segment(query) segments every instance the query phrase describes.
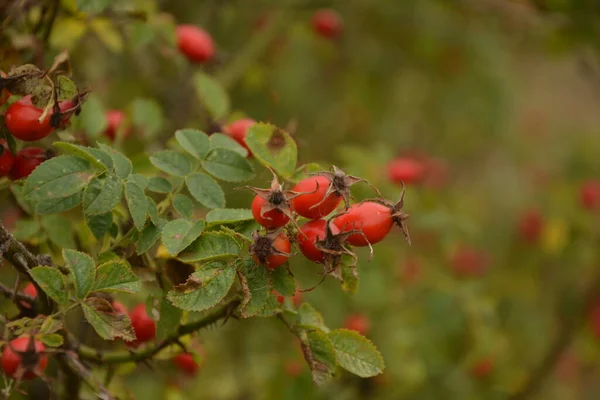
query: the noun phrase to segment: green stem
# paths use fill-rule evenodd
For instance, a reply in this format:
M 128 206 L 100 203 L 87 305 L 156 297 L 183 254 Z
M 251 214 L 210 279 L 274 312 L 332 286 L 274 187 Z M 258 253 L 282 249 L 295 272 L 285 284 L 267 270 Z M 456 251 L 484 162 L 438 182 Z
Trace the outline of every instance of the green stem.
M 104 364 L 118 364 L 122 363 L 143 361 L 151 358 L 161 350 L 178 341 L 180 337 L 190 334 L 199 330 L 229 316 L 234 308 L 240 303 L 240 299 L 236 298 L 222 306 L 214 312 L 199 320 L 188 324 L 181 325 L 176 333 L 170 336 L 162 341 L 149 346 L 142 350 L 137 352 L 119 351 L 101 352 L 93 348 L 83 345 L 79 346 L 77 351 L 81 359 Z
M 217 74 L 217 79 L 222 83 L 225 88 L 229 88 L 235 84 L 253 62 L 261 55 L 283 27 L 284 27 L 287 21 L 284 10 L 277 10 L 270 15 L 270 23 L 260 32 L 239 52 L 237 57 Z

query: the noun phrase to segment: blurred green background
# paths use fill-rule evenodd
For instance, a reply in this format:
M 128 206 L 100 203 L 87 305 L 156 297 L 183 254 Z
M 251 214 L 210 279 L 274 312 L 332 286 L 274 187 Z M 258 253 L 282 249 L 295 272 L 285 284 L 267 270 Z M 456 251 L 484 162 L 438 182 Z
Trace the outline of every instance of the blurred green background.
M 229 119 L 247 116 L 289 129 L 298 142 L 300 161 L 339 165 L 349 174 L 365 177 L 389 198 L 398 200 L 402 187 L 388 179 L 387 164 L 397 156 L 427 160 L 427 178 L 407 186 L 405 207 L 413 240 L 409 248 L 398 229 L 377 247 L 370 263 L 367 252 L 360 252 L 360 286 L 355 296 L 344 293 L 332 279 L 303 297 L 321 311 L 330 327 L 342 327 L 349 314 L 364 314 L 371 322 L 367 335 L 380 349 L 388 367 L 383 375 L 365 381 L 348 375 L 322 388 L 315 387 L 295 339 L 274 318 L 235 321 L 200 332 L 199 340 L 206 352 L 206 361 L 196 378 L 185 378 L 166 360 L 121 373 L 110 388 L 136 399 L 505 399 L 532 383 L 534 391 L 521 398 L 556 399 L 597 399 L 600 395 L 598 340 L 586 322 L 585 307 L 590 285 L 598 279 L 598 210 L 585 209 L 580 200 L 581 185 L 600 174 L 600 75 L 598 25 L 600 6 L 590 1 L 461 0 L 235 1 L 120 0 L 111 3 L 64 0 L 43 54 L 28 42 L 27 25 L 11 24 L 3 33 L 0 53 L 2 69 L 34 60 L 49 63 L 61 49 L 69 49 L 75 81 L 93 89 L 82 115 L 64 135 L 85 131 L 91 136 L 103 131 L 103 109 L 125 109 L 138 133 L 122 147 L 136 160 L 139 172 L 149 165 L 145 154 L 168 140 L 176 128 L 192 127 L 208 130 L 214 127 L 196 98 L 190 76 L 199 68 L 226 80 L 234 112 Z M 173 26 L 184 22 L 199 25 L 212 34 L 217 48 L 217 60 L 201 67 L 191 65 L 174 47 Z M 311 15 L 321 7 L 336 9 L 344 20 L 343 32 L 338 39 L 322 38 L 311 29 Z M 315 284 L 320 267 L 295 258 L 290 265 L 304 288 Z M 473 274 L 458 267 L 461 251 L 474 252 L 486 262 Z M 251 194 L 229 192 L 228 207 L 249 207 Z M 528 237 L 522 218 L 529 212 L 542 216 Z M 373 196 L 368 186 L 355 185 L 352 192 L 357 199 Z M 265 169 L 255 183 L 262 187 L 270 178 Z

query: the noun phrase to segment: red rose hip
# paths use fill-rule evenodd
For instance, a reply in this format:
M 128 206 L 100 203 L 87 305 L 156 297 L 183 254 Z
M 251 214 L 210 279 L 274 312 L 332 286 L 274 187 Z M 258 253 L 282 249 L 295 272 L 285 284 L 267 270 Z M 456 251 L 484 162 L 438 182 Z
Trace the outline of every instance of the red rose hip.
M 14 180 L 22 179 L 27 177 L 41 164 L 48 159 L 48 151 L 42 148 L 25 148 L 18 152 L 16 156 L 14 165 L 10 173 L 11 178 Z
M 210 34 L 201 28 L 193 25 L 179 25 L 176 29 L 176 33 L 177 45 L 181 53 L 187 57 L 189 61 L 196 63 L 203 63 L 212 59 L 215 52 L 213 40 Z
M 336 11 L 329 9 L 322 9 L 316 11 L 313 15 L 312 20 L 312 24 L 314 31 L 323 37 L 328 38 L 334 38 L 338 37 L 342 33 L 343 25 L 343 21 L 341 16 Z
M 416 159 L 408 157 L 394 159 L 388 163 L 387 170 L 389 180 L 394 183 L 399 183 L 403 182 L 407 184 L 411 184 L 419 182 L 425 177 L 425 165 Z
M 142 303 L 134 307 L 130 313 L 131 324 L 134 329 L 136 336 L 136 340 L 130 343 L 131 346 L 136 346 L 142 343 L 150 341 L 154 339 L 156 335 L 156 322 L 146 313 L 146 305 Z
M 46 368 L 48 363 L 48 359 L 47 355 L 43 354 L 45 347 L 41 341 L 34 339 L 32 343 L 30 337 L 20 337 L 11 341 L 10 344 L 5 346 L 2 354 L 2 368 L 6 376 L 13 378 L 19 378 L 22 380 L 31 380 L 43 372 Z
M 253 119 L 247 118 L 243 118 L 238 120 L 237 120 L 230 123 L 223 128 L 225 134 L 229 136 L 236 141 L 248 151 L 249 158 L 252 154 L 245 141 L 246 135 L 249 128 L 257 122 Z
M 130 126 L 122 129 L 124 124 L 126 120 L 126 116 L 124 112 L 120 110 L 110 110 L 106 112 L 106 117 L 107 125 L 105 130 L 103 134 L 111 140 L 114 140 L 117 134 L 118 133 L 122 134 L 123 138 L 127 138 L 131 133 Z
M 13 167 L 15 161 L 15 157 L 10 151 L 9 147 L 4 139 L 0 139 L 0 177 L 4 176 L 8 176 L 10 172 Z

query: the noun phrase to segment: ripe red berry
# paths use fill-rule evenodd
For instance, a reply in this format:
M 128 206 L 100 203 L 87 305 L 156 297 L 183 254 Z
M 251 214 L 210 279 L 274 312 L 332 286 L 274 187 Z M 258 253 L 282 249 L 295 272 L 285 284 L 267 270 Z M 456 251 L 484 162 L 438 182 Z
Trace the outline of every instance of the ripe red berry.
M 14 156 L 10 151 L 9 147 L 4 139 L 0 139 L 0 177 L 7 176 L 10 172 L 13 166 L 15 161 Z
M 580 191 L 580 201 L 583 207 L 588 210 L 598 210 L 600 207 L 600 180 L 591 180 L 586 182 L 581 186 Z
M 297 214 L 310 219 L 319 219 L 329 214 L 340 204 L 342 197 L 335 193 L 330 193 L 325 197 L 332 183 L 326 176 L 312 176 L 301 181 L 292 189 L 296 192 L 301 192 L 305 193 L 292 200 L 292 208 Z
M 114 140 L 117 134 L 118 133 L 122 134 L 123 138 L 127 138 L 131 133 L 130 127 L 122 128 L 126 120 L 126 116 L 124 112 L 120 110 L 108 110 L 106 113 L 106 119 L 107 123 L 106 128 L 104 132 L 104 136 L 108 137 L 110 140 Z
M 290 256 L 291 246 L 289 239 L 282 233 L 275 231 L 262 236 L 255 232 L 253 235 L 254 242 L 250 246 L 250 252 L 253 256 L 255 262 L 260 265 L 272 270 L 284 264 Z
M 114 300 L 112 303 L 112 305 L 113 309 L 116 314 L 128 314 L 128 311 L 126 307 L 121 302 Z
M 300 231 L 297 236 L 299 248 L 305 257 L 310 260 L 317 263 L 324 262 L 325 254 L 322 250 L 318 248 L 318 242 L 324 240 L 327 235 L 327 228 L 328 222 L 322 219 L 306 222 L 300 229 Z M 333 235 L 339 234 L 339 230 L 334 224 L 329 224 L 329 227 Z
M 349 236 L 346 241 L 352 245 L 359 246 L 365 246 L 377 243 L 383 239 L 390 231 L 394 222 L 392 215 L 392 209 L 381 204 L 372 202 L 365 202 L 352 205 L 347 212 L 334 219 L 333 223 L 342 231 L 358 230 L 362 232 L 362 235 L 358 233 Z
M 42 115 L 44 110 L 35 106 L 32 102 L 30 94 L 28 95 L 8 107 L 5 114 L 5 124 L 10 133 L 17 138 L 24 141 L 37 141 L 49 135 L 54 129 L 51 123 L 52 115 L 50 111 L 40 123 L 39 119 Z M 61 112 L 67 111 L 68 115 L 61 116 L 57 126 L 64 126 L 68 121 L 70 115 L 73 111 L 75 107 L 71 101 L 64 101 L 59 103 L 59 108 Z
M 154 320 L 150 318 L 146 311 L 146 305 L 142 303 L 134 307 L 130 313 L 131 324 L 134 329 L 136 335 L 136 339 L 134 342 L 130 342 L 130 345 L 135 347 L 140 344 L 154 339 L 156 335 L 156 324 Z
M 404 157 L 400 158 L 396 158 L 389 162 L 387 168 L 389 180 L 394 183 L 399 183 L 403 182 L 409 184 L 420 182 L 425 176 L 426 169 L 422 162 L 412 157 Z
M 248 150 L 248 156 L 251 157 L 252 153 L 246 143 L 245 139 L 247 132 L 250 127 L 256 123 L 256 121 L 252 119 L 248 118 L 244 118 L 237 120 L 230 123 L 223 128 L 225 134 L 226 134 L 238 142 L 243 147 Z
M 322 9 L 317 11 L 313 14 L 312 21 L 313 29 L 320 35 L 327 38 L 334 38 L 338 37 L 341 33 L 343 28 L 343 21 L 341 16 L 336 11 L 329 9 Z
M 48 151 L 42 148 L 25 148 L 18 152 L 16 156 L 14 165 L 10 173 L 11 178 L 14 180 L 22 179 L 27 177 L 41 164 L 48 159 L 49 154 Z
M 518 223 L 518 231 L 520 236 L 522 240 L 530 244 L 535 244 L 539 239 L 541 235 L 543 227 L 543 219 L 541 213 L 537 210 L 528 210 L 520 216 Z
M 47 355 L 43 354 L 45 347 L 42 342 L 35 339 L 32 342 L 30 337 L 20 337 L 11 341 L 10 344 L 5 346 L 2 355 L 2 368 L 5 374 L 12 378 L 19 378 L 22 380 L 30 380 L 41 374 L 47 366 L 48 360 Z
M 32 282 L 30 282 L 22 289 L 22 293 L 30 296 L 34 298 L 36 298 L 38 293 L 37 294 L 37 290 L 35 286 Z M 25 308 L 30 309 L 30 304 L 24 301 L 21 301 L 21 305 Z
M 297 360 L 290 360 L 292 361 L 287 361 L 284 366 L 285 371 L 288 376 L 292 378 L 295 378 L 299 376 L 302 372 L 304 368 L 305 364 Z
M 493 359 L 490 357 L 482 359 L 475 362 L 471 367 L 470 371 L 472 376 L 479 379 L 487 377 L 492 371 L 494 366 Z
M 297 288 L 295 294 L 291 297 L 293 303 L 295 307 L 299 307 L 302 302 L 303 298 L 302 292 L 299 290 Z M 274 290 L 273 293 L 277 296 L 277 300 L 280 304 L 284 304 L 285 298 L 285 297 Z
M 486 254 L 469 247 L 463 245 L 458 248 L 453 255 L 451 262 L 454 273 L 459 277 L 475 277 L 483 275 L 487 271 L 488 265 L 488 258 Z
M 285 214 L 276 208 L 269 210 L 271 211 L 263 212 L 265 206 L 269 201 L 257 195 L 254 199 L 251 206 L 253 216 L 258 223 L 263 226 L 269 229 L 279 228 L 285 226 L 289 222 L 290 218 Z
M 185 373 L 190 376 L 195 376 L 199 370 L 200 366 L 194 359 L 192 353 L 182 353 L 175 356 L 172 361 L 179 369 Z
M 355 331 L 363 335 L 367 335 L 370 330 L 370 322 L 369 318 L 365 315 L 357 313 L 348 316 L 344 323 L 344 328 Z
M 589 324 L 593 334 L 596 338 L 596 339 L 600 340 L 600 298 L 598 298 L 592 305 L 590 310 L 588 320 L 589 318 Z
M 193 25 L 179 25 L 176 29 L 177 46 L 183 55 L 187 57 L 189 61 L 196 63 L 203 63 L 212 59 L 215 52 L 213 40 L 210 34 L 201 28 Z

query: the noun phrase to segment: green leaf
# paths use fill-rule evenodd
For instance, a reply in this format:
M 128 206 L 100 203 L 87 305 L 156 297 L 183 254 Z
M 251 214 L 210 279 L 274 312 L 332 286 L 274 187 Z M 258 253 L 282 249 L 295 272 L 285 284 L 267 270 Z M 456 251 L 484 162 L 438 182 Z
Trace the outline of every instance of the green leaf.
M 344 260 L 339 268 L 341 268 L 342 289 L 348 293 L 355 294 L 358 288 L 358 270 L 356 265 L 351 265 L 354 263 Z
M 193 129 L 183 129 L 175 132 L 175 136 L 177 141 L 181 147 L 194 157 L 198 159 L 203 159 L 210 149 L 210 143 L 209 136 L 205 133 L 201 131 Z
M 214 120 L 218 120 L 223 118 L 229 113 L 230 101 L 227 93 L 225 89 L 217 80 L 202 72 L 197 72 L 194 76 L 194 85 L 199 99 Z
M 33 201 L 39 201 L 57 198 L 63 198 L 68 197 L 82 190 L 94 175 L 89 171 L 91 167 L 88 161 L 69 155 L 65 155 L 52 158 L 39 165 L 29 176 L 25 182 L 23 193 L 26 199 Z
M 62 248 L 72 248 L 76 247 L 74 236 L 73 228 L 70 220 L 64 216 L 59 214 L 53 214 L 42 217 L 42 225 L 48 237 L 53 243 Z
M 171 221 L 164 226 L 162 233 L 162 240 L 167 250 L 173 257 L 189 246 L 203 233 L 205 223 L 202 219 L 194 223 L 184 219 L 179 219 L 177 220 Z
M 108 340 L 113 340 L 120 337 L 128 341 L 132 341 L 136 339 L 128 314 L 117 314 L 108 301 L 99 297 L 90 297 L 81 304 L 85 318 L 92 326 L 101 338 Z
M 94 262 L 91 257 L 84 253 L 69 249 L 63 249 L 62 254 L 67 267 L 72 275 L 75 286 L 76 294 L 79 299 L 84 299 L 94 284 L 96 268 L 95 267 Z
M 219 184 L 211 177 L 201 172 L 196 172 L 186 177 L 186 185 L 191 195 L 204 206 L 208 208 L 221 208 L 225 207 L 225 195 Z
M 66 305 L 68 302 L 68 291 L 64 275 L 56 268 L 45 266 L 40 266 L 31 269 L 29 272 L 31 277 L 50 298 L 60 305 Z
M 64 75 L 59 75 L 56 79 L 56 85 L 58 97 L 58 101 L 64 101 L 73 99 L 78 93 L 77 87 L 73 81 Z
M 111 147 L 101 143 L 98 143 L 99 148 L 104 152 L 109 155 L 112 161 L 114 169 L 118 177 L 125 179 L 131 174 L 133 168 L 131 160 L 130 160 L 124 155 Z
M 296 283 L 294 278 L 292 274 L 285 268 L 277 268 L 271 272 L 271 276 L 273 288 L 280 294 L 287 297 L 295 295 L 296 289 Z
M 191 165 L 188 159 L 182 154 L 172 150 L 164 150 L 156 153 L 150 157 L 150 160 L 153 165 L 160 170 L 175 176 L 185 176 L 191 172 Z
M 49 317 L 44 319 L 44 321 L 41 326 L 39 332 L 42 334 L 50 334 L 55 333 L 63 329 L 63 324 L 61 320 L 56 318 Z
M 140 255 L 150 250 L 161 236 L 161 229 L 152 223 L 148 223 L 144 228 L 141 233 L 136 245 L 136 254 Z
M 216 148 L 224 148 L 232 150 L 240 154 L 245 158 L 248 156 L 248 151 L 235 140 L 227 135 L 219 133 L 215 133 L 210 136 L 210 143 L 211 149 Z
M 125 185 L 125 192 L 127 204 L 132 218 L 137 229 L 141 230 L 143 227 L 147 218 L 147 207 L 148 205 L 146 197 L 142 189 L 135 183 L 129 180 Z
M 207 261 L 228 258 L 237 256 L 241 250 L 239 243 L 232 237 L 224 233 L 216 232 L 204 232 L 201 236 L 190 245 L 178 257 L 181 261 L 188 262 Z
M 319 163 L 311 163 L 305 164 L 297 168 L 293 175 L 288 178 L 291 182 L 298 182 L 310 176 L 309 174 L 319 172 L 325 170 Z
M 157 339 L 162 340 L 168 337 L 177 333 L 179 327 L 182 314 L 182 310 L 174 306 L 164 297 L 161 301 L 159 311 L 160 317 L 157 323 Z
M 95 282 L 92 291 L 117 291 L 131 293 L 136 293 L 140 291 L 142 286 L 140 281 L 136 274 L 131 269 L 126 261 L 122 260 L 114 260 L 105 263 L 97 267 Z
M 341 367 L 358 376 L 364 378 L 372 377 L 382 373 L 385 367 L 383 358 L 373 343 L 366 338 L 360 335 L 358 332 L 346 329 L 338 329 L 327 333 L 334 346 L 337 357 L 337 361 Z
M 166 220 L 159 215 L 157 207 L 153 200 L 153 199 L 146 195 L 148 213 L 153 224 L 158 227 L 161 228 L 166 224 Z
M 335 376 L 337 368 L 336 352 L 332 342 L 326 334 L 319 330 L 313 330 L 302 332 L 301 337 L 302 342 L 301 345 L 304 356 L 310 367 L 312 372 L 313 382 L 318 385 L 322 385 L 326 383 Z
M 151 177 L 148 183 L 147 190 L 157 193 L 164 193 L 162 194 L 170 193 L 173 189 L 172 185 L 167 179 L 160 177 Z
M 94 178 L 86 188 L 83 197 L 83 210 L 85 215 L 92 215 L 105 214 L 113 210 L 121 201 L 123 194 L 123 182 L 119 177 L 114 174 L 110 174 L 103 178 Z
M 99 240 L 103 239 L 106 234 L 109 230 L 112 224 L 112 214 L 113 213 L 109 212 L 105 214 L 95 215 L 85 215 L 85 220 L 93 235 Z
M 308 303 L 304 303 L 298 308 L 297 321 L 297 325 L 303 328 L 310 329 L 318 329 L 328 333 L 329 330 L 325 324 L 324 320 L 321 314 L 317 311 Z
M 75 3 L 80 12 L 91 14 L 98 14 L 105 10 L 111 3 L 111 0 L 75 0 Z
M 168 293 L 168 299 L 175 306 L 184 310 L 193 311 L 201 311 L 209 308 L 215 305 L 223 299 L 233 284 L 235 277 L 235 268 L 222 262 L 213 262 L 204 265 L 201 269 L 193 273 L 185 284 L 177 286 L 173 290 Z
M 64 339 L 63 338 L 60 334 L 52 333 L 54 334 L 49 334 L 40 336 L 39 338 L 46 346 L 51 347 L 60 347 L 63 343 Z
M 259 317 L 272 317 L 282 312 L 282 305 L 278 302 L 277 297 L 273 292 L 269 292 L 265 306 L 261 308 L 256 316 Z
M 23 194 L 23 187 L 17 184 L 10 185 L 10 189 L 18 204 L 26 213 L 31 214 L 35 206 L 28 200 L 27 200 Z
M 209 225 L 218 225 L 253 220 L 254 218 L 250 209 L 215 209 L 206 214 L 206 220 Z
M 132 174 L 126 179 L 129 181 L 135 182 L 142 190 L 146 190 L 149 181 L 146 177 L 140 174 Z
M 172 202 L 173 206 L 177 212 L 185 218 L 190 219 L 193 217 L 194 209 L 194 204 L 192 200 L 187 196 L 182 194 L 178 194 L 173 197 Z
M 16 220 L 16 225 L 12 233 L 17 240 L 24 241 L 28 240 L 36 236 L 40 232 L 41 228 L 40 224 L 37 220 L 21 219 Z
M 244 297 L 242 302 L 239 307 L 241 316 L 247 318 L 257 315 L 265 306 L 269 297 L 270 290 L 269 279 L 269 274 L 265 268 L 260 268 L 253 262 L 252 258 L 248 257 L 240 261 L 239 266 L 239 276 Z
M 76 207 L 81 204 L 82 194 L 80 191 L 70 196 L 63 198 L 57 198 L 41 201 L 36 205 L 36 213 L 40 215 L 44 215 L 55 214 L 70 210 Z
M 220 148 L 216 148 L 211 150 L 202 162 L 202 165 L 205 170 L 215 177 L 222 180 L 232 182 L 239 182 L 248 180 L 254 177 L 254 170 L 249 161 L 238 153 L 228 149 Z
M 106 111 L 101 100 L 96 95 L 91 95 L 86 99 L 85 106 L 81 108 L 81 112 L 78 119 L 79 124 L 84 131 L 91 137 L 93 138 L 97 137 L 105 131 L 107 127 Z
M 98 149 L 78 145 L 66 142 L 54 142 L 53 145 L 67 153 L 86 160 L 94 167 L 104 170 L 112 167 L 112 159 L 105 153 Z M 89 105 L 86 101 L 86 107 Z
M 142 132 L 145 138 L 153 138 L 162 130 L 164 123 L 164 113 L 160 106 L 154 99 L 137 98 L 131 105 L 131 111 L 130 113 L 133 125 Z
M 285 177 L 291 177 L 295 171 L 297 160 L 297 147 L 296 143 L 290 135 L 285 131 L 270 124 L 258 123 L 253 125 L 249 128 L 245 138 L 245 142 L 252 152 L 256 159 L 264 165 L 270 167 L 277 172 Z

